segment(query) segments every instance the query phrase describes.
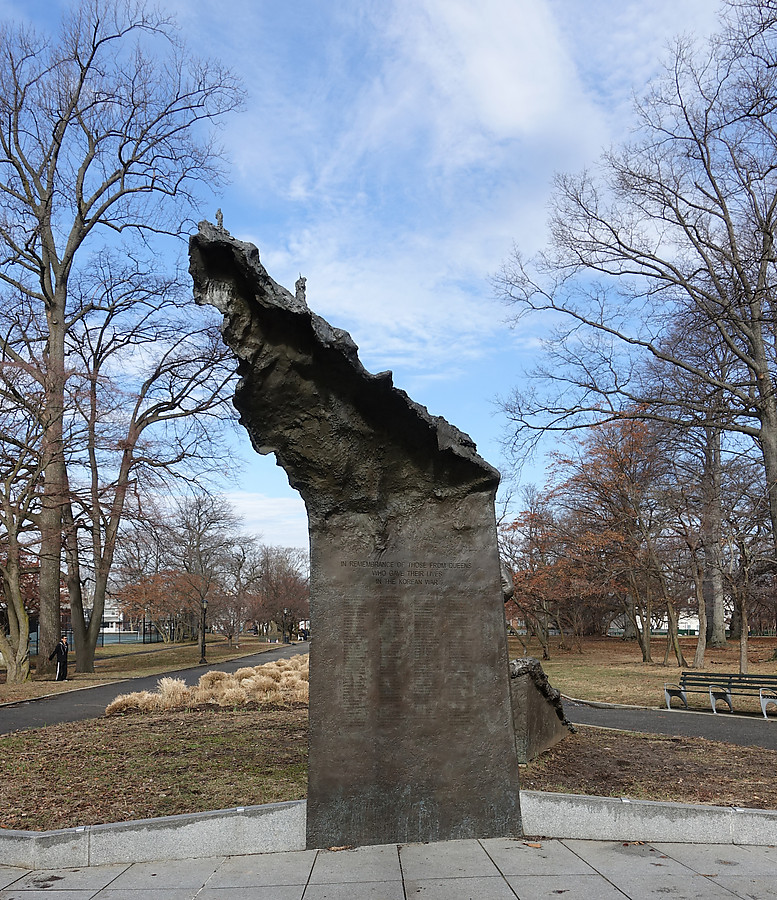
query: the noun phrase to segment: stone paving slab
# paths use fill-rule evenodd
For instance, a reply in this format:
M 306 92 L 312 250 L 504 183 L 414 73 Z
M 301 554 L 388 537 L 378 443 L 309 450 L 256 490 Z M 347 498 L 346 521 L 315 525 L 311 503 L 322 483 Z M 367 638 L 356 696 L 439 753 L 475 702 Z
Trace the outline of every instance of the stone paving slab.
M 169 888 L 149 889 L 112 889 L 108 887 L 97 894 L 91 899 L 104 900 L 192 900 L 195 896 L 199 899 L 201 895 L 200 890 L 195 894 L 192 889 L 173 889 Z M 58 895 L 47 893 L 44 900 L 61 900 Z M 27 894 L 19 894 L 16 900 L 28 900 Z
M 500 873 L 478 840 L 462 840 L 428 844 L 410 844 L 400 846 L 400 857 L 403 875 L 406 880 L 466 877 L 485 877 L 497 875 Z
M 405 900 L 402 882 L 369 882 L 309 885 L 304 894 L 304 900 Z
M 7 889 L 0 892 L 0 897 L 3 900 L 53 900 L 87 900 L 92 900 L 96 895 L 94 891 L 88 890 L 70 890 L 54 891 L 50 889 L 22 891 L 15 892 L 11 889 Z M 179 900 L 178 898 L 169 898 L 166 894 L 163 900 Z M 180 900 L 184 900 L 182 896 Z M 191 900 L 190 896 L 187 900 Z
M 768 876 L 774 877 L 777 873 L 777 852 L 776 848 L 760 847 L 748 847 L 730 844 L 709 844 L 705 845 L 693 844 L 683 845 L 654 843 L 652 846 L 695 871 L 716 878 L 722 875 L 744 873 L 751 877 Z
M 623 877 L 615 881 L 615 886 L 626 892 L 630 900 L 664 900 L 668 897 L 681 897 L 685 900 L 734 900 L 732 893 L 714 880 L 699 874 L 690 873 L 683 876 L 671 875 L 661 875 L 653 877 L 635 878 L 630 881 Z
M 580 856 L 560 841 L 527 841 L 522 839 L 497 838 L 484 840 L 480 842 L 503 876 L 519 875 L 545 875 L 550 871 L 557 875 L 592 875 L 597 873 Z
M 0 889 L 2 889 L 23 877 L 27 875 L 30 870 L 16 867 L 4 866 L 0 866 Z
M 777 896 L 777 886 L 773 877 L 769 879 L 761 878 L 751 879 L 740 876 L 734 878 L 730 876 L 719 879 L 722 887 L 726 887 L 734 896 L 746 900 L 775 900 Z
M 405 882 L 407 898 L 421 897 L 425 900 L 515 900 L 515 895 L 506 881 L 500 876 L 478 876 L 435 879 L 418 879 Z
M 13 890 L 20 891 L 45 890 L 51 892 L 74 891 L 90 891 L 94 893 L 112 883 L 130 867 L 126 864 L 118 865 L 57 869 L 37 870 L 25 873 L 22 877 L 13 883 Z
M 317 851 L 295 851 L 289 852 L 230 857 L 218 867 L 208 881 L 207 886 L 208 890 L 219 889 L 277 886 L 306 886 L 317 855 Z
M 398 850 L 395 845 L 382 845 L 365 847 L 341 851 L 319 851 L 310 879 L 310 884 L 365 882 L 398 882 L 401 887 L 402 875 Z
M 613 881 L 621 876 L 625 876 L 634 880 L 642 878 L 653 878 L 659 875 L 685 876 L 691 872 L 689 868 L 651 845 L 638 842 L 564 840 L 564 844 L 575 852 L 600 874 Z
M 304 888 L 297 885 L 273 885 L 262 887 L 247 887 L 224 889 L 211 889 L 205 886 L 196 896 L 196 900 L 301 900 Z M 132 895 L 128 893 L 114 898 L 107 892 L 104 897 L 101 893 L 96 900 L 133 900 Z M 145 900 L 146 895 L 142 894 L 142 900 Z M 168 900 L 167 894 L 162 900 Z M 19 900 L 26 900 L 26 898 L 19 898 Z M 140 894 L 137 900 L 141 900 Z
M 519 875 L 507 877 L 507 882 L 520 900 L 625 900 L 624 894 L 610 883 L 602 876 L 597 874 L 565 876 L 547 874 L 545 875 Z M 671 900 L 682 900 L 682 898 L 675 896 Z
M 174 860 L 163 862 L 133 864 L 128 867 L 110 883 L 111 890 L 126 889 L 131 890 L 194 889 L 198 890 L 206 884 L 224 861 L 223 859 L 211 857 L 204 859 Z

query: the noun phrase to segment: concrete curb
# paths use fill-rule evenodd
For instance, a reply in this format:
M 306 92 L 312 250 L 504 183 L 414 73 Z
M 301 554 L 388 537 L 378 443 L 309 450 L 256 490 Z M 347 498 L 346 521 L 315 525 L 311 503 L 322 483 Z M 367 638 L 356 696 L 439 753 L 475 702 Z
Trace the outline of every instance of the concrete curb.
M 46 832 L 0 831 L 0 864 L 31 869 L 46 869 L 94 866 L 112 863 L 126 863 L 292 851 L 305 848 L 306 801 L 287 802 L 111 824 L 80 827 Z
M 562 700 L 577 704 L 594 708 L 613 709 L 657 710 L 664 708 L 662 707 L 648 706 L 625 704 L 619 704 L 602 701 L 590 700 L 585 700 L 578 698 L 571 697 L 562 693 Z
M 306 805 L 305 800 L 45 832 L 0 831 L 0 864 L 30 869 L 46 869 L 279 852 L 305 849 Z M 777 845 L 777 811 L 696 805 L 526 791 L 521 791 L 521 808 L 524 834 L 550 838 L 716 844 Z
M 777 845 L 777 811 L 650 801 L 526 791 L 521 791 L 521 810 L 524 833 L 551 838 L 687 843 Z

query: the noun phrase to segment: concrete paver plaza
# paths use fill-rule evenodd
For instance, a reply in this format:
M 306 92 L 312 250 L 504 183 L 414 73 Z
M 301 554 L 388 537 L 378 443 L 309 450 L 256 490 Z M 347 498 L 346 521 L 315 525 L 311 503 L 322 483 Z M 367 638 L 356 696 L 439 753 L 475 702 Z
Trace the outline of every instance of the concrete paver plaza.
M 39 871 L 0 866 L 0 900 L 37 900 L 44 897 L 60 900 L 249 900 L 496 900 L 623 900 L 645 900 L 670 897 L 674 900 L 764 900 L 777 897 L 777 848 L 728 844 L 673 844 L 607 841 L 486 839 L 423 844 L 373 846 L 349 850 L 315 850 Z

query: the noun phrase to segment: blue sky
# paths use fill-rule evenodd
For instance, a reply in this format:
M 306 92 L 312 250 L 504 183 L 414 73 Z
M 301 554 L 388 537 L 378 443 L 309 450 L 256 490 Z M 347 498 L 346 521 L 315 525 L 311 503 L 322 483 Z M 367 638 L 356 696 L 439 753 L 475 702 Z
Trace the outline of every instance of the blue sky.
M 174 14 L 192 51 L 225 60 L 243 80 L 249 96 L 245 110 L 228 122 L 221 136 L 228 153 L 231 184 L 201 215 L 213 220 L 220 205 L 226 226 L 236 237 L 256 243 L 270 275 L 291 289 L 300 272 L 307 277 L 307 300 L 316 313 L 350 332 L 369 371 L 393 370 L 396 384 L 429 409 L 472 435 L 485 459 L 504 469 L 500 439 L 506 426 L 494 399 L 519 383 L 542 334 L 537 328 L 511 331 L 505 323 L 507 311 L 494 299 L 490 279 L 516 244 L 529 255 L 544 242 L 546 209 L 553 173 L 590 166 L 602 149 L 628 136 L 631 98 L 656 73 L 667 42 L 680 31 L 706 35 L 716 27 L 717 0 L 284 0 L 168 0 L 159 5 Z M 246 438 L 234 448 L 247 462 L 239 487 L 227 489 L 251 529 L 270 545 L 307 546 L 305 507 L 272 460 L 255 456 Z M 28 18 L 45 29 L 62 2 L 0 0 L 2 18 Z M 542 460 L 529 467 L 526 477 L 542 482 Z

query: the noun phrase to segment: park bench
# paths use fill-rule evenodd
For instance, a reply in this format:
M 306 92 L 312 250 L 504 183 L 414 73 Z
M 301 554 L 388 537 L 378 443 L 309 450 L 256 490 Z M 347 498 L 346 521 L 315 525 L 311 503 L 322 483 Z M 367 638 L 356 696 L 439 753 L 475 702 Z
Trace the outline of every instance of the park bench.
M 722 701 L 727 704 L 731 712 L 734 712 L 732 696 L 759 696 L 762 713 L 767 718 L 767 705 L 772 704 L 777 705 L 777 675 L 751 675 L 689 671 L 682 671 L 679 683 L 665 683 L 664 688 L 666 707 L 671 710 L 671 698 L 676 697 L 688 710 L 687 693 L 708 693 L 713 713 L 717 713 L 716 703 Z

